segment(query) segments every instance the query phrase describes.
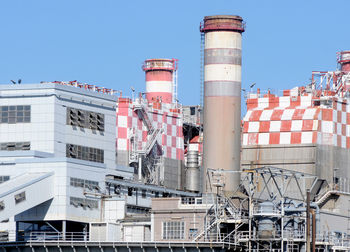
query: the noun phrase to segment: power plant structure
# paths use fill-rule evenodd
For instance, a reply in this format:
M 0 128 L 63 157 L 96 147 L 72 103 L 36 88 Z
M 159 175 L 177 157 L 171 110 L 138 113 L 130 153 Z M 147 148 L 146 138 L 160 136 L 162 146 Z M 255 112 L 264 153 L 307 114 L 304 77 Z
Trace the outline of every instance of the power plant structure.
M 240 129 L 241 89 L 241 64 L 242 32 L 244 32 L 244 27 L 242 18 L 238 16 L 209 16 L 205 18 L 200 30 L 205 34 L 204 59 L 204 122 L 203 135 L 204 143 L 203 147 L 204 155 L 203 161 L 204 169 L 204 192 L 214 192 L 210 180 L 215 179 L 210 177 L 212 173 L 208 173 L 209 169 L 227 171 L 224 175 L 224 192 L 232 192 L 240 185 L 240 177 L 239 173 L 232 173 L 240 170 L 240 141 L 241 136 Z
M 242 34 L 245 30 L 245 24 L 240 16 L 221 15 L 205 17 L 200 26 L 203 51 L 203 105 L 182 105 L 177 96 L 178 59 L 157 58 L 145 60 L 142 69 L 145 74 L 145 92 L 136 93 L 131 86 L 132 97 L 123 96 L 121 91 L 73 81 L 58 81 L 16 85 L 0 85 L 0 247 L 5 251 L 111 251 L 120 252 L 145 251 L 149 252 L 236 251 L 350 251 L 350 50 L 337 53 L 338 68 L 333 71 L 312 71 L 310 84 L 276 92 L 257 90 L 243 93 L 247 103 L 247 113 L 241 116 Z

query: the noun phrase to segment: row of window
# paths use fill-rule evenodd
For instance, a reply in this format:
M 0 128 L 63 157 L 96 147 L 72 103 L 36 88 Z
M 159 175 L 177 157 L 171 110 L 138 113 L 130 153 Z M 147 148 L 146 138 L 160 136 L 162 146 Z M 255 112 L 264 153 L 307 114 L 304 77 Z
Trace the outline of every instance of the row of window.
M 89 188 L 87 189 L 94 190 L 99 190 L 98 182 L 96 181 L 86 180 L 78 178 L 71 177 L 70 180 L 70 185 L 74 187 Z
M 30 150 L 30 142 L 6 142 L 4 143 L 0 143 L 0 150 L 5 151 L 25 150 Z
M 91 209 L 98 208 L 98 201 L 94 200 L 86 199 L 87 198 L 70 197 L 70 205 L 72 205 L 76 207 L 83 207 L 84 209 L 88 208 Z
M 17 105 L 15 106 L 0 106 L 0 112 L 1 110 L 0 117 L 0 123 L 7 123 L 11 124 L 20 123 L 29 123 L 31 120 L 31 106 L 29 105 Z
M 77 145 L 71 144 L 66 144 L 66 157 L 95 162 L 102 163 L 104 163 L 104 150 L 95 148 Z
M 184 239 L 184 230 L 185 226 L 183 221 L 168 221 L 161 223 L 163 224 L 162 231 L 162 239 L 168 240 L 183 239 Z
M 104 131 L 104 115 L 100 113 L 97 113 L 89 111 L 78 109 L 67 107 L 67 123 L 68 125 L 77 126 L 94 130 Z

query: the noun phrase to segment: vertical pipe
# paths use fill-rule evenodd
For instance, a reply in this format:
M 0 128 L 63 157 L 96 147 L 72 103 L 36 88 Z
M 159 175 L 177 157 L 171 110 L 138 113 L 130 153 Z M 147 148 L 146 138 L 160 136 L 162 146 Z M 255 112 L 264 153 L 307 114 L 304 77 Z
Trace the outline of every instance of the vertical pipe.
M 223 170 L 225 179 L 224 193 L 232 192 L 237 188 L 240 182 L 240 174 L 236 171 L 240 171 L 240 149 L 241 135 L 240 131 L 241 123 L 241 48 L 242 32 L 244 32 L 243 19 L 238 16 L 208 16 L 204 18 L 204 23 L 200 30 L 205 34 L 204 61 L 204 148 L 203 192 L 212 192 L 209 183 L 207 173 L 208 169 Z
M 306 201 L 307 206 L 306 213 L 306 245 L 306 252 L 310 252 L 310 191 L 308 188 L 307 193 L 307 197 Z
M 315 210 L 311 210 L 312 216 L 312 252 L 315 252 L 316 235 L 316 212 Z

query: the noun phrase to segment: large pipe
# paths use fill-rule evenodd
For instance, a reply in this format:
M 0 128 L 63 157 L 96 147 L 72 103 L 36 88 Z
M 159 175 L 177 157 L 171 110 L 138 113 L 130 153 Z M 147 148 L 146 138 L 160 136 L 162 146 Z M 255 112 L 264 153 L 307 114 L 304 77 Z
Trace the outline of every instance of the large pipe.
M 172 103 L 173 97 L 173 74 L 177 69 L 177 59 L 149 59 L 144 62 L 143 67 L 144 72 L 145 70 L 146 76 L 146 98 L 149 103 L 154 102 L 152 101 L 160 100 L 164 103 Z
M 205 16 L 203 25 L 201 25 L 201 32 L 205 33 L 204 68 L 204 157 L 203 161 L 204 169 L 203 192 L 212 192 L 214 190 L 209 183 L 208 175 L 208 169 L 223 170 L 224 184 L 224 193 L 233 192 L 238 186 L 240 182 L 240 155 L 241 135 L 240 131 L 241 117 L 241 48 L 242 32 L 244 32 L 244 27 L 242 18 L 238 16 L 226 16 Z

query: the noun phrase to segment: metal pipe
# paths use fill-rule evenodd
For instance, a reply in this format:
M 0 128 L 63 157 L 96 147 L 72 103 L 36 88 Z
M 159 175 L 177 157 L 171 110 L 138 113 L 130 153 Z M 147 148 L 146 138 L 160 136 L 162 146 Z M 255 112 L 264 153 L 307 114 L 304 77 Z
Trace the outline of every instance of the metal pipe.
M 204 65 L 204 120 L 203 127 L 204 131 L 203 160 L 204 171 L 203 192 L 212 192 L 210 185 L 209 178 L 206 176 L 208 169 L 231 171 L 240 171 L 241 115 L 241 43 L 244 27 L 242 18 L 238 16 L 231 16 L 221 15 L 219 16 L 205 16 L 203 25 L 201 25 L 201 32 L 205 34 Z M 240 173 L 225 173 L 224 192 L 225 193 L 234 191 L 239 185 L 240 181 Z
M 311 190 L 307 189 L 307 195 L 306 202 L 307 206 L 306 213 L 306 252 L 310 252 L 310 191 Z
M 312 252 L 315 252 L 316 235 L 316 214 L 315 210 L 311 209 L 312 217 Z

